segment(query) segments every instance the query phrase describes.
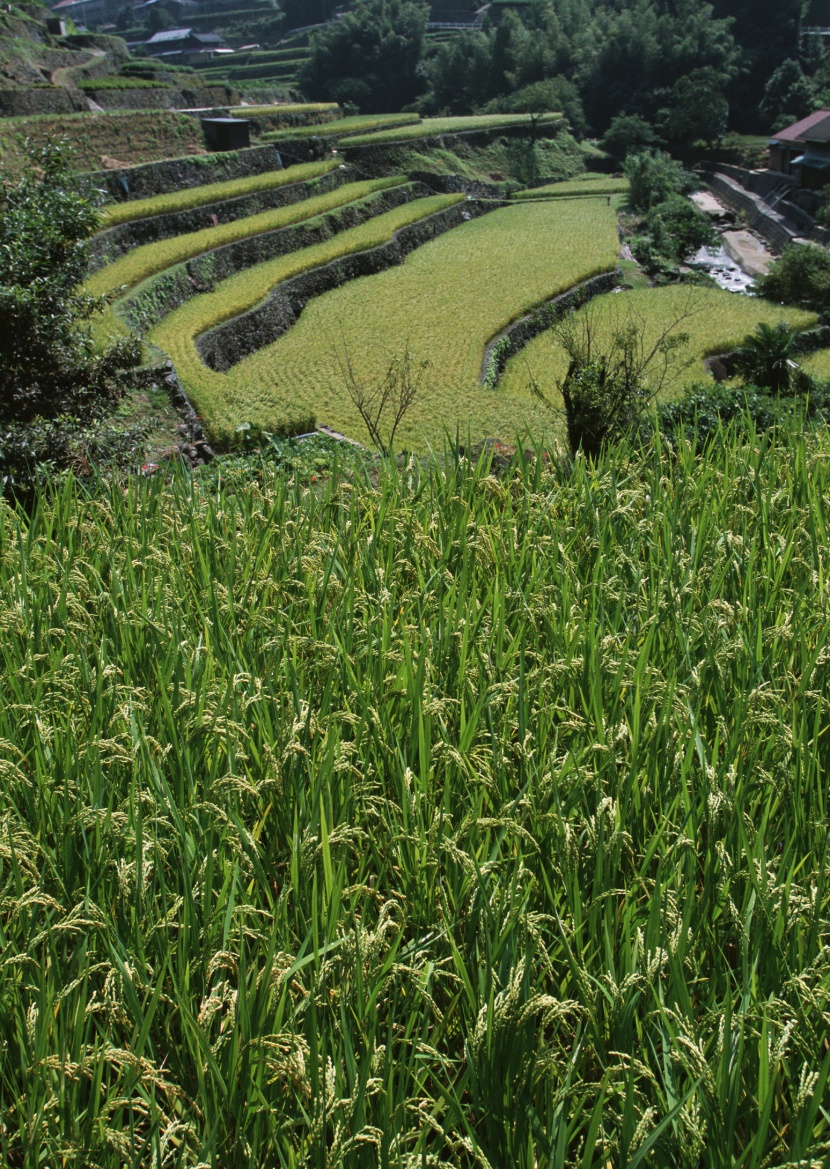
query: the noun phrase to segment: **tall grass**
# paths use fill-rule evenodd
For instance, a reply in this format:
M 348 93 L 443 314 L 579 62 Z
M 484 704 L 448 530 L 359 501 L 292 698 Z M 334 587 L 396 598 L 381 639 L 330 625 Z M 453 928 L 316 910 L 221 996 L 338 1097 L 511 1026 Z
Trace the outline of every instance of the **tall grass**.
M 830 438 L 722 439 L 701 463 L 685 447 L 556 471 L 523 457 L 503 482 L 460 458 L 440 473 L 384 470 L 377 481 L 332 477 L 314 489 L 277 471 L 225 481 L 136 482 L 88 494 L 70 479 L 24 518 L 0 504 L 0 890 L 0 1160 L 7 1165 L 348 1167 L 491 1166 L 495 1169 L 822 1166 L 830 1153 L 830 913 L 828 875 Z
M 493 130 L 524 125 L 530 128 L 531 120 L 529 116 L 519 114 L 501 115 L 477 115 L 469 116 L 424 118 L 418 124 L 402 127 L 387 129 L 352 137 L 349 142 L 349 146 L 371 145 L 413 140 L 431 136 Z M 538 118 L 538 125 L 543 126 L 555 125 L 562 121 L 562 115 L 558 113 L 547 113 Z

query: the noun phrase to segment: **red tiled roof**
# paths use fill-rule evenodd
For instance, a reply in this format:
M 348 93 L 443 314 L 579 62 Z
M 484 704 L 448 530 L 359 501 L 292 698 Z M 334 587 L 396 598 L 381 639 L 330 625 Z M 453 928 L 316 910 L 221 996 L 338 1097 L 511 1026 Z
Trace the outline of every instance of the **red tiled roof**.
M 830 141 L 830 110 L 822 109 L 772 135 L 772 139 L 788 142 Z

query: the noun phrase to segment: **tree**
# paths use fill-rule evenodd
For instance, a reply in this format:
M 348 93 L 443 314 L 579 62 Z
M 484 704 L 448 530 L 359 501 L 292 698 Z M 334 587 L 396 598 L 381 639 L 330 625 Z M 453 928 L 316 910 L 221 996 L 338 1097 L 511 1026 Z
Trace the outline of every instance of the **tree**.
M 632 207 L 641 212 L 645 212 L 677 195 L 693 189 L 694 180 L 680 164 L 663 151 L 651 151 L 629 156 L 624 165 L 624 172 L 630 183 L 629 200 Z
M 780 259 L 771 265 L 767 274 L 756 281 L 756 288 L 760 295 L 768 300 L 825 313 L 830 307 L 830 254 L 823 248 L 810 244 L 794 244 L 786 248 Z
M 686 261 L 702 248 L 715 246 L 718 238 L 708 217 L 688 200 L 680 195 L 675 195 L 651 209 L 647 217 L 647 226 L 657 252 L 678 262 Z
M 423 51 L 428 7 L 417 0 L 359 0 L 353 9 L 311 37 L 309 58 L 298 75 L 298 85 L 309 98 L 353 103 L 367 112 L 397 111 L 412 103 L 424 87 L 425 80 L 419 67 Z
M 793 359 L 795 335 L 782 320 L 773 326 L 764 322 L 759 323 L 754 332 L 746 337 L 741 350 L 740 365 L 741 371 L 749 382 L 757 386 L 778 392 L 788 389 L 798 366 Z
M 766 124 L 771 130 L 779 129 L 794 122 L 807 115 L 815 108 L 816 96 L 812 82 L 805 76 L 798 61 L 789 58 L 775 70 L 767 82 L 759 108 L 760 113 Z
M 669 377 L 688 363 L 681 354 L 691 338 L 679 327 L 699 310 L 691 293 L 686 304 L 655 339 L 645 318 L 631 310 L 622 319 L 608 322 L 595 305 L 566 316 L 553 330 L 554 342 L 563 348 L 569 360 L 568 372 L 558 386 L 563 399 L 569 447 L 574 456 L 580 451 L 588 458 L 597 458 L 606 444 L 636 433 L 640 428 L 652 403 L 660 393 Z M 555 406 L 536 381 L 529 386 L 534 396 L 552 411 Z
M 631 154 L 640 153 L 657 145 L 657 137 L 653 126 L 644 118 L 638 115 L 621 114 L 614 118 L 601 140 L 600 144 L 605 151 L 622 163 Z
M 98 226 L 97 201 L 84 192 L 69 171 L 66 146 L 50 143 L 32 156 L 32 166 L 17 183 L 6 182 L 0 194 L 0 423 L 4 462 L 21 444 L 29 450 L 26 461 L 38 461 L 38 444 L 24 435 L 33 424 L 71 418 L 74 423 L 89 423 L 101 416 L 123 392 L 122 371 L 138 362 L 140 347 L 127 340 L 96 356 L 86 323 L 103 302 L 84 293 L 81 286 L 88 266 L 87 239 Z M 47 440 L 56 462 L 65 448 L 53 427 Z
M 543 81 L 535 82 L 520 89 L 505 101 L 499 103 L 506 112 L 529 113 L 532 127 L 530 140 L 535 143 L 539 121 L 546 113 L 559 112 L 566 116 L 572 128 L 578 133 L 583 133 L 586 127 L 584 112 L 576 86 L 565 77 L 557 77 Z
M 416 363 L 407 346 L 402 356 L 391 359 L 382 375 L 374 381 L 362 379 L 354 368 L 350 355 L 344 346 L 343 352 L 338 351 L 336 356 L 345 389 L 366 427 L 370 440 L 384 457 L 395 453 L 395 438 L 401 422 L 424 393 L 424 377 L 429 365 L 427 361 Z
M 724 78 L 715 70 L 710 67 L 704 67 L 678 79 L 672 89 L 672 102 L 663 126 L 663 133 L 668 142 L 682 148 L 689 148 L 700 138 L 711 148 L 723 138 L 728 126 L 729 104 L 724 92 Z
M 715 17 L 733 20 L 731 31 L 740 47 L 741 57 L 741 70 L 731 80 L 728 94 L 733 108 L 735 128 L 743 130 L 769 130 L 770 126 L 759 120 L 759 107 L 767 81 L 783 61 L 798 58 L 803 7 L 803 0 L 712 0 Z

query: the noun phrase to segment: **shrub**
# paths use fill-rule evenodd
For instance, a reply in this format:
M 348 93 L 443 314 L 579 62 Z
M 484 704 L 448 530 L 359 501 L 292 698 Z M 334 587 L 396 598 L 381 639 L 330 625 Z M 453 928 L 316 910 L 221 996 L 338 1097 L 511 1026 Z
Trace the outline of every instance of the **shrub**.
M 715 246 L 717 236 L 708 218 L 688 200 L 679 195 L 674 195 L 652 208 L 647 217 L 647 225 L 656 250 L 659 254 L 681 262 L 687 260 L 703 247 Z
M 808 244 L 793 244 L 786 249 L 780 259 L 772 264 L 768 273 L 756 281 L 757 291 L 766 299 L 823 312 L 830 308 L 830 254 L 822 248 Z
M 3 435 L 0 456 L 0 476 L 4 480 L 25 478 L 28 470 L 44 459 L 59 465 L 69 454 L 61 419 L 71 419 L 73 428 L 97 420 L 124 390 L 123 371 L 138 361 L 139 349 L 132 341 L 121 341 L 99 356 L 93 355 L 89 332 L 83 325 L 104 302 L 79 291 L 89 261 L 85 241 L 98 225 L 97 203 L 84 194 L 69 172 L 66 146 L 49 143 L 32 156 L 32 167 L 17 183 L 4 186 L 0 204 L 0 426 Z
M 643 213 L 677 195 L 693 190 L 694 179 L 679 163 L 663 151 L 647 151 L 627 157 L 624 167 L 624 172 L 630 183 L 629 201 L 634 209 Z

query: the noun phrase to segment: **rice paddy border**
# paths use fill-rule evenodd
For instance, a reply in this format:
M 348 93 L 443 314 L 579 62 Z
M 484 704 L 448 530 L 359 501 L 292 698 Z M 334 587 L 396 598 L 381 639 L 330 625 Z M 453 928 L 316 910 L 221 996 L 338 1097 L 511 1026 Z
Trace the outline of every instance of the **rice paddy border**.
M 308 301 L 356 279 L 375 274 L 402 263 L 412 251 L 466 222 L 495 210 L 500 204 L 495 202 L 463 199 L 459 202 L 396 230 L 386 243 L 345 255 L 306 271 L 275 286 L 264 300 L 252 309 L 196 336 L 195 347 L 205 366 L 216 372 L 226 372 L 241 361 L 276 341 L 294 325 Z

